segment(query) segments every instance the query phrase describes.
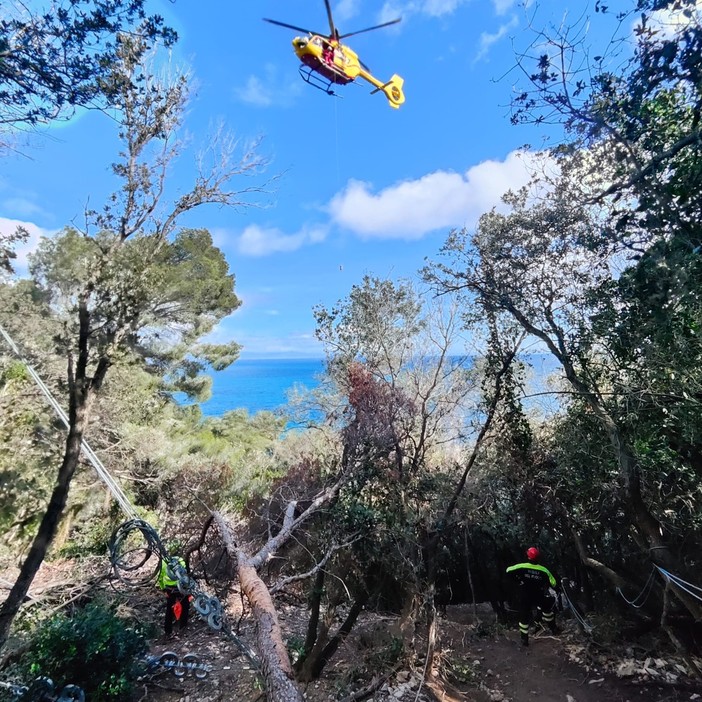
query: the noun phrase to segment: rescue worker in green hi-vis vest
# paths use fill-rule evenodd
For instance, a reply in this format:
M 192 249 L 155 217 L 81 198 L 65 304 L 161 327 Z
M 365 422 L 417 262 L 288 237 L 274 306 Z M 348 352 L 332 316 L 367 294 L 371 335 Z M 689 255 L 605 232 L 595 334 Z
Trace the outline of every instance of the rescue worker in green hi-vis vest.
M 180 592 L 178 588 L 178 582 L 166 559 L 162 559 L 157 582 L 158 586 L 166 595 L 165 632 L 166 636 L 171 636 L 173 632 L 173 622 L 177 620 L 180 631 L 184 630 L 187 625 L 189 617 L 190 601 L 191 597 Z M 186 568 L 186 564 L 182 557 L 175 557 L 178 563 L 184 568 Z
M 540 552 L 536 547 L 529 547 L 526 552 L 528 561 L 510 566 L 505 571 L 516 581 L 517 589 L 520 637 L 524 646 L 529 646 L 529 625 L 532 619 L 532 612 L 535 607 L 541 609 L 543 622 L 547 624 L 552 633 L 558 633 L 555 621 L 555 615 L 554 611 L 556 600 L 549 592 L 549 587 L 556 588 L 557 580 L 545 566 L 539 564 Z

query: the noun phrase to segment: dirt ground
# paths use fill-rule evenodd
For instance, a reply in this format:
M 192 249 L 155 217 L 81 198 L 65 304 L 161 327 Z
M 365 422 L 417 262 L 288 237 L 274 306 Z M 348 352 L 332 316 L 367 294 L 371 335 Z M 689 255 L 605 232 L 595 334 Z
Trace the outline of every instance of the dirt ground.
M 530 647 L 522 648 L 516 628 L 498 625 L 489 605 L 477 605 L 477 619 L 472 605 L 448 606 L 445 617 L 438 619 L 439 652 L 430 671 L 425 669 L 425 642 L 417 638 L 414 667 L 397 666 L 398 648 L 390 633 L 395 617 L 364 611 L 353 631 L 331 660 L 320 680 L 303 687 L 306 702 L 350 701 L 350 696 L 375 681 L 374 691 L 361 698 L 375 702 L 697 702 L 702 702 L 702 683 L 690 679 L 686 662 L 674 656 L 656 657 L 642 649 L 617 650 L 593 645 L 568 617 L 559 613 L 557 621 L 563 632 L 556 637 L 541 631 L 532 635 Z M 198 678 L 192 668 L 178 677 L 174 670 L 156 666 L 142 681 L 137 692 L 138 702 L 265 702 L 260 681 L 250 662 L 233 643 L 212 629 L 193 610 L 187 630 L 170 639 L 160 636 L 151 642 L 150 654 L 155 660 L 170 651 L 172 659 L 183 661 L 189 655 L 208 670 L 205 677 Z M 128 598 L 122 613 L 162 627 L 165 600 L 154 587 L 137 592 L 125 588 L 119 594 Z M 304 607 L 278 602 L 277 607 L 284 635 L 291 650 L 304 639 L 308 613 Z M 244 642 L 253 645 L 253 622 L 247 614 L 242 615 L 242 599 L 234 593 L 225 604 L 230 620 Z M 32 589 L 36 597 L 51 583 L 75 583 L 68 564 L 45 564 Z M 115 587 L 103 581 L 90 594 L 116 595 Z
M 683 674 L 684 662 L 670 658 L 634 661 L 614 658 L 610 655 L 598 658 L 588 653 L 587 641 L 572 621 L 560 620 L 563 631 L 557 638 L 542 632 L 533 634 L 529 648 L 522 647 L 516 631 L 496 625 L 489 608 L 480 607 L 478 623 L 474 619 L 471 605 L 448 606 L 447 616 L 438 622 L 442 651 L 433 670 L 423 682 L 422 660 L 414 670 L 403 668 L 384 678 L 384 672 L 392 669 L 391 661 L 383 657 L 384 636 L 393 618 L 367 613 L 333 659 L 320 680 L 302 689 L 308 702 L 342 700 L 369 683 L 375 674 L 378 688 L 364 699 L 377 701 L 412 702 L 614 702 L 676 702 L 702 700 L 702 687 Z M 161 702 L 263 702 L 261 686 L 251 665 L 235 646 L 210 629 L 196 617 L 188 631 L 171 640 L 157 639 L 151 646 L 155 657 L 169 650 L 180 657 L 193 652 L 211 670 L 205 679 L 199 681 L 190 673 L 179 679 L 170 671 L 161 671 L 144 683 L 142 700 Z M 299 638 L 305 623 L 305 610 L 282 606 L 280 610 L 282 624 L 287 637 Z M 253 642 L 250 624 L 243 619 L 240 634 L 246 641 Z

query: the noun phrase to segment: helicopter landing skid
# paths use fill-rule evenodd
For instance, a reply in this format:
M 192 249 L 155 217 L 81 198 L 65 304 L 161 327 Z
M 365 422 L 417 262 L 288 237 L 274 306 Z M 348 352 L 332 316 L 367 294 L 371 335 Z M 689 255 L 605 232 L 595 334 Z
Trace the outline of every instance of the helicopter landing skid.
M 316 74 L 310 66 L 303 65 L 299 67 L 299 72 L 303 80 L 312 86 L 322 91 L 331 96 L 340 97 L 331 88 L 335 83 Z

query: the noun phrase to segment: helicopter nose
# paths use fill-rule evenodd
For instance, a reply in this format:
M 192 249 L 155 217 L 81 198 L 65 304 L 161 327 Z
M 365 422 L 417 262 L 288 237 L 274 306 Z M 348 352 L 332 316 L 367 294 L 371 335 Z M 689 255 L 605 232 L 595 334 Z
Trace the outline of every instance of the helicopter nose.
M 294 38 L 292 43 L 293 43 L 294 48 L 298 49 L 302 49 L 303 48 L 307 45 L 308 41 L 306 38 L 301 37 L 298 37 Z

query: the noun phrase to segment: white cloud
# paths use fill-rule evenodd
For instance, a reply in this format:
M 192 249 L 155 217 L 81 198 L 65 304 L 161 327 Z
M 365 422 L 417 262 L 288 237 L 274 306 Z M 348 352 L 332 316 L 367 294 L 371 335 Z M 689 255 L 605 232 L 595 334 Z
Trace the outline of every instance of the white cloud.
M 28 255 L 36 249 L 41 238 L 53 236 L 57 231 L 44 229 L 33 223 L 19 220 L 0 217 L 0 233 L 4 235 L 9 235 L 14 233 L 19 226 L 23 227 L 29 232 L 29 237 L 27 241 L 14 247 L 16 258 L 11 262 L 16 273 L 21 277 L 26 277 L 28 274 Z
M 327 234 L 327 227 L 321 226 L 305 226 L 298 232 L 294 234 L 286 234 L 277 228 L 267 228 L 256 225 L 251 225 L 243 231 L 238 241 L 238 250 L 242 255 L 253 256 L 265 256 L 273 253 L 294 251 L 305 245 L 319 243 L 325 239 Z
M 380 21 L 388 21 L 399 16 L 406 17 L 416 14 L 422 14 L 434 17 L 441 17 L 453 13 L 460 5 L 464 4 L 469 0 L 386 0 L 380 12 Z
M 423 12 L 431 16 L 440 16 L 454 12 L 457 7 L 462 4 L 462 0 L 427 0 L 423 4 Z
M 41 207 L 31 200 L 23 197 L 13 197 L 3 200 L 0 204 L 0 209 L 11 214 L 22 217 L 30 217 L 34 215 L 38 215 L 45 214 Z
M 261 107 L 267 107 L 273 104 L 273 90 L 262 82 L 257 76 L 251 75 L 243 88 L 239 88 L 235 90 L 237 97 L 245 103 Z
M 702 22 L 702 0 L 698 0 L 695 4 L 695 10 L 690 18 L 684 14 L 682 9 L 674 10 L 665 9 L 652 12 L 648 19 L 647 26 L 658 32 L 661 39 L 670 39 L 682 30 L 694 23 L 698 25 Z M 640 27 L 640 19 L 637 20 L 634 26 L 636 28 Z
M 358 0 L 339 0 L 333 9 L 333 14 L 336 25 L 339 22 L 344 22 L 354 17 L 358 14 L 359 6 Z
M 244 103 L 258 107 L 269 107 L 273 106 L 288 107 L 292 105 L 300 92 L 300 82 L 290 80 L 286 73 L 282 78 L 279 70 L 273 64 L 265 64 L 263 78 L 256 75 L 250 75 L 243 86 L 235 89 L 234 93 L 237 98 Z
M 401 182 L 374 193 L 371 184 L 352 180 L 330 203 L 328 209 L 334 222 L 365 238 L 419 239 L 431 231 L 453 227 L 474 226 L 479 216 L 500 203 L 500 198 L 507 190 L 518 188 L 527 183 L 537 155 L 530 152 L 514 151 L 503 161 L 487 161 L 472 167 L 464 174 L 445 171 L 434 172 L 417 179 Z
M 481 33 L 479 44 L 478 51 L 473 61 L 473 64 L 486 56 L 492 46 L 507 35 L 509 31 L 517 27 L 518 25 L 518 20 L 516 16 L 513 16 L 509 22 L 502 24 L 496 32 L 491 34 L 486 32 Z
M 381 21 L 388 21 L 398 16 L 406 17 L 417 14 L 421 14 L 433 17 L 442 17 L 454 13 L 460 6 L 469 4 L 470 0 L 386 0 L 380 12 Z M 493 7 L 497 15 L 504 15 L 517 4 L 530 5 L 530 0 L 492 0 Z M 349 0 L 343 0 L 344 4 Z
M 493 4 L 495 11 L 497 15 L 503 15 L 507 13 L 511 8 L 517 4 L 519 0 L 493 0 Z
M 268 356 L 291 357 L 312 357 L 321 358 L 323 354 L 323 347 L 314 334 L 313 330 L 296 330 L 288 333 L 283 336 L 277 335 L 273 332 L 269 333 L 264 330 L 256 332 L 247 331 L 241 327 L 236 313 L 222 320 L 203 340 L 209 343 L 224 343 L 234 340 L 242 346 L 242 357 L 264 357 Z
M 263 357 L 268 356 L 291 357 L 308 357 L 321 358 L 323 354 L 323 348 L 312 332 L 294 332 L 283 337 L 262 334 L 256 335 L 241 333 L 236 336 L 237 340 L 242 346 L 242 357 Z

